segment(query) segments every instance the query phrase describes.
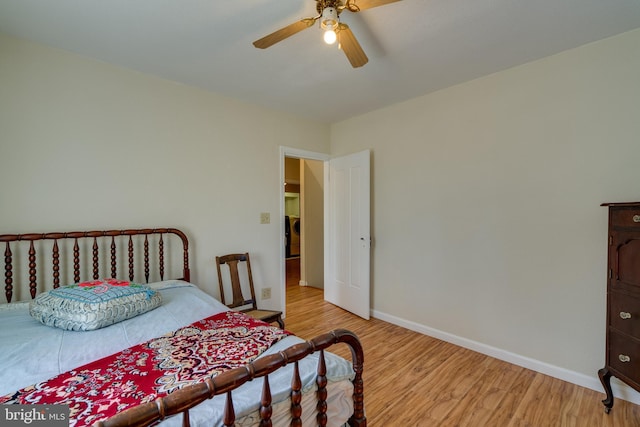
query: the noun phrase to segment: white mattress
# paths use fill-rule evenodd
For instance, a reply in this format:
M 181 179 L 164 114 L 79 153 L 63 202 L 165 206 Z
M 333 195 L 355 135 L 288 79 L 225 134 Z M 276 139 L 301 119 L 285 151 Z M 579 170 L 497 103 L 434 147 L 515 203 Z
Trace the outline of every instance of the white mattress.
M 134 318 L 97 330 L 80 332 L 63 330 L 46 326 L 31 318 L 28 311 L 28 303 L 0 304 L 0 395 L 5 395 L 32 384 L 43 381 L 74 368 L 169 332 L 219 312 L 226 311 L 227 307 L 192 284 L 180 281 L 165 281 L 151 285 L 162 293 L 163 302 L 160 307 Z M 353 374 L 350 362 L 327 352 L 326 357 L 329 382 L 330 400 L 336 401 L 329 406 L 332 411 L 338 408 L 337 413 L 330 413 L 331 425 L 343 425 L 352 412 L 352 386 L 350 380 Z M 241 425 L 251 425 L 251 413 L 259 408 L 262 381 L 254 381 L 245 384 L 233 393 L 234 405 L 239 422 L 242 417 L 246 417 Z M 288 418 L 288 405 L 275 403 L 288 400 L 291 378 L 292 366 L 288 366 L 269 376 L 274 405 L 274 420 Z M 225 396 L 217 396 L 189 412 L 192 426 L 222 424 L 211 421 L 222 420 Z M 300 361 L 303 390 L 312 396 L 315 388 L 314 382 L 318 355 L 314 354 Z M 289 336 L 272 346 L 264 355 L 278 352 L 303 340 L 294 336 Z M 303 410 L 304 415 L 314 421 L 314 404 Z M 164 420 L 163 425 L 181 425 L 178 418 Z M 281 412 L 275 411 L 281 407 Z

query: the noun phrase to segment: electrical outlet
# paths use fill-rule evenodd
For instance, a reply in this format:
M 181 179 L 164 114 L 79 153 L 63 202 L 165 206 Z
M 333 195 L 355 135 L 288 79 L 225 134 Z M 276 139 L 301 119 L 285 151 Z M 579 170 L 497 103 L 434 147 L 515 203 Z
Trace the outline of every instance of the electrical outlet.
M 270 222 L 270 213 L 266 212 L 262 212 L 260 215 L 260 224 L 269 224 Z
M 262 288 L 262 293 L 261 295 L 263 300 L 272 298 L 271 297 L 271 288 Z

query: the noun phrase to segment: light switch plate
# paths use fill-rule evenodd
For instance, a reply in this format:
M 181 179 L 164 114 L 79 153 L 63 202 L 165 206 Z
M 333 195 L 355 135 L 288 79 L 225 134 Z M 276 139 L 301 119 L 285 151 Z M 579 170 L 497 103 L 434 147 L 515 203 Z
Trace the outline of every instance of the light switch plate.
M 270 213 L 266 212 L 262 212 L 260 215 L 260 224 L 269 224 L 270 222 Z

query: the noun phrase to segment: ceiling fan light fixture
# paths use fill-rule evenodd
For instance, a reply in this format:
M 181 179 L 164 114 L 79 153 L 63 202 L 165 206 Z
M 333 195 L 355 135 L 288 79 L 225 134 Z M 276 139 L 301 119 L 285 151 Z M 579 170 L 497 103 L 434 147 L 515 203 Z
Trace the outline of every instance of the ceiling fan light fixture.
M 337 39 L 336 31 L 338 27 L 339 20 L 338 15 L 336 8 L 332 7 L 325 7 L 322 13 L 322 16 L 320 20 L 320 26 L 324 31 L 323 39 L 326 44 L 331 45 L 335 43 Z
M 335 43 L 337 39 L 337 36 L 335 31 L 330 29 L 326 31 L 325 30 L 323 37 L 325 43 L 329 45 L 331 45 Z
M 348 25 L 339 21 L 339 15 L 346 10 L 353 13 L 397 2 L 403 0 L 315 0 L 317 15 L 299 20 L 253 42 L 256 48 L 265 49 L 318 23 L 323 32 L 325 43 L 338 45 L 338 49 L 342 50 L 353 68 L 358 68 L 368 63 L 368 58 Z
M 338 15 L 336 8 L 332 7 L 327 7 L 322 11 L 322 16 L 320 22 L 321 28 L 326 31 L 331 30 L 335 31 L 337 29 L 339 20 Z

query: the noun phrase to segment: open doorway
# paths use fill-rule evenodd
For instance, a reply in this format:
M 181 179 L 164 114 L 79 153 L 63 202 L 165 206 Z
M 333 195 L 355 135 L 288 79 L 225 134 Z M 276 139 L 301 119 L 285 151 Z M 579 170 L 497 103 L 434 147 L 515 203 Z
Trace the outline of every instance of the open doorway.
M 300 214 L 301 218 L 300 251 L 300 284 L 310 286 L 309 279 L 310 268 L 319 268 L 323 275 L 320 283 L 324 290 L 324 299 L 366 319 L 370 317 L 370 268 L 371 244 L 370 219 L 371 151 L 367 150 L 330 159 L 328 155 L 281 147 L 280 152 L 280 175 L 282 180 L 280 185 L 281 215 L 281 262 L 280 305 L 286 317 L 286 305 L 287 301 L 285 265 L 284 186 L 285 158 L 289 157 L 319 161 L 323 169 L 322 178 L 314 178 L 313 181 L 322 182 L 323 207 L 315 209 L 307 207 L 306 188 L 305 181 L 309 181 L 305 172 L 300 175 Z M 311 221 L 308 215 L 322 212 L 322 259 L 311 259 L 307 244 L 311 239 L 305 224 Z
M 302 224 L 300 200 L 300 190 L 301 166 L 305 160 L 291 157 L 285 157 L 284 190 L 284 209 L 285 215 L 284 219 L 285 263 L 285 274 L 286 288 L 288 289 L 293 286 L 299 286 L 301 279 L 301 250 L 300 239 L 302 232 Z
M 286 286 L 309 286 L 324 289 L 324 163 L 318 160 L 299 158 L 285 157 L 284 207 L 285 215 L 284 220 L 285 262 Z
M 282 258 L 282 307 L 286 307 L 286 289 L 290 286 L 309 286 L 324 289 L 324 176 L 325 162 L 329 159 L 328 155 L 281 147 L 281 155 L 282 177 L 283 183 L 281 197 L 282 214 L 281 218 L 283 243 Z

